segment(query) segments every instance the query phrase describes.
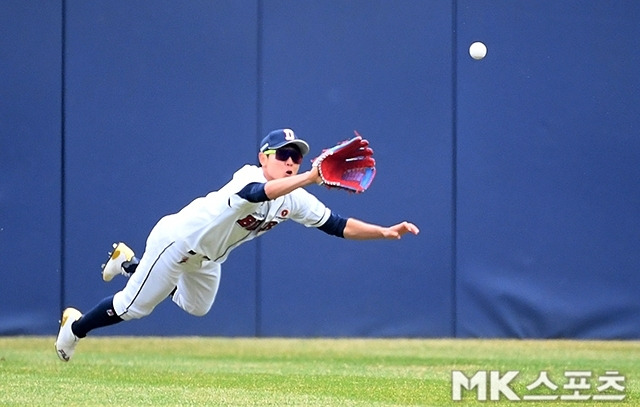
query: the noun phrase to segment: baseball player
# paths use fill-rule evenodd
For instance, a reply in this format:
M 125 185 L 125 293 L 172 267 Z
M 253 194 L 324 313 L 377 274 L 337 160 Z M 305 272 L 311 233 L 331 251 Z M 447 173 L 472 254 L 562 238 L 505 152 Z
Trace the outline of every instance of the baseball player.
M 154 227 L 148 237 L 144 253 L 138 261 L 133 251 L 123 243 L 117 244 L 103 268 L 103 277 L 106 282 L 121 273 L 130 277 L 125 287 L 114 295 L 106 298 L 85 314 L 73 308 L 64 309 L 55 345 L 58 357 L 65 362 L 70 360 L 80 339 L 94 329 L 148 316 L 160 302 L 169 297 L 181 308 L 192 315 L 203 316 L 209 311 L 215 299 L 221 276 L 221 266 L 235 247 L 265 233 L 278 224 L 289 219 L 332 235 L 349 239 L 399 239 L 407 233 L 418 234 L 419 230 L 413 223 L 403 222 L 387 227 L 371 224 L 352 218 L 345 218 L 333 212 L 302 187 L 323 182 L 318 168 L 314 166 L 311 170 L 298 174 L 302 159 L 309 151 L 309 144 L 295 136 L 291 128 L 271 131 L 262 141 L 258 155 L 259 165 L 246 165 L 238 170 L 230 181 L 220 189 L 194 200 L 177 213 L 163 217 Z

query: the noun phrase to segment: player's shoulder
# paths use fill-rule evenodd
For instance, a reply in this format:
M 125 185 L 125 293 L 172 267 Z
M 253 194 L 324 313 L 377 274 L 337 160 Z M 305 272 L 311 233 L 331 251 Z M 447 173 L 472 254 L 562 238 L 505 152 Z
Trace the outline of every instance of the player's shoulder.
M 259 167 L 255 165 L 249 164 L 245 164 L 234 173 L 237 174 L 262 174 L 262 169 Z
M 246 164 L 235 172 L 229 181 L 216 192 L 220 195 L 226 196 L 237 193 L 241 189 L 248 184 L 255 182 L 267 182 L 261 169 L 254 165 Z
M 244 180 L 249 180 L 253 182 L 267 182 L 263 172 L 261 168 L 255 165 L 246 164 L 234 173 L 233 179 Z

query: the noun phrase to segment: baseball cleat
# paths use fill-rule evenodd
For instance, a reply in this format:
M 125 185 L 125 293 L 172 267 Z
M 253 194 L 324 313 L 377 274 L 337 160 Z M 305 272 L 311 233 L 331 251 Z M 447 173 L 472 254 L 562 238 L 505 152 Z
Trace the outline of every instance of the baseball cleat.
M 58 335 L 55 344 L 56 351 L 59 358 L 64 362 L 68 362 L 72 356 L 79 339 L 72 331 L 71 325 L 82 316 L 81 312 L 73 308 L 66 308 L 63 312 Z
M 108 282 L 112 280 L 116 275 L 121 274 L 127 277 L 132 275 L 139 262 L 134 253 L 125 243 L 113 243 L 113 252 L 109 252 L 109 257 L 106 263 L 102 265 L 102 276 L 104 281 Z

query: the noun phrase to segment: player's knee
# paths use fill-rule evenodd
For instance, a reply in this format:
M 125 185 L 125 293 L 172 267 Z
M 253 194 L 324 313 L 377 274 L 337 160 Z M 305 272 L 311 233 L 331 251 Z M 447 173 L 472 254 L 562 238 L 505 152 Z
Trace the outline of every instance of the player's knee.
M 189 306 L 183 307 L 184 310 L 190 314 L 194 316 L 201 317 L 205 315 L 210 311 L 211 305 L 201 305 L 197 306 Z
M 206 308 L 197 308 L 190 310 L 186 311 L 190 314 L 199 317 L 205 316 L 209 311 L 210 309 L 210 307 Z
M 214 300 L 208 301 L 197 300 L 191 297 L 187 296 L 182 292 L 181 293 L 179 288 L 175 294 L 172 297 L 173 302 L 186 312 L 191 315 L 200 317 L 206 315 L 212 307 L 213 301 Z

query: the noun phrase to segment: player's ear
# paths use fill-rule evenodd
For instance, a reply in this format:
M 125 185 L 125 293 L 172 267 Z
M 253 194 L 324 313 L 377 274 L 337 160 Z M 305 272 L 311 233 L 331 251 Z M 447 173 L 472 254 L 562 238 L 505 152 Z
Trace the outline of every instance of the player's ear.
M 268 156 L 263 153 L 264 152 L 259 152 L 258 155 L 258 160 L 260 164 L 260 166 L 265 166 L 268 159 Z

